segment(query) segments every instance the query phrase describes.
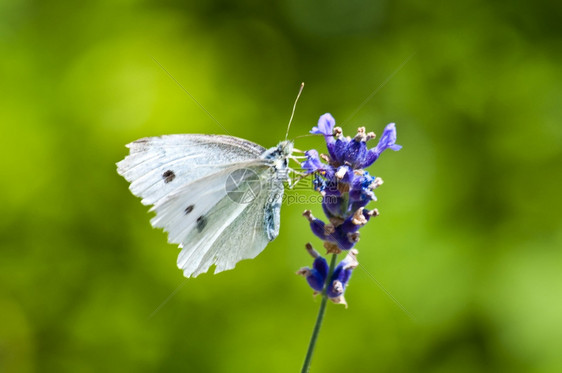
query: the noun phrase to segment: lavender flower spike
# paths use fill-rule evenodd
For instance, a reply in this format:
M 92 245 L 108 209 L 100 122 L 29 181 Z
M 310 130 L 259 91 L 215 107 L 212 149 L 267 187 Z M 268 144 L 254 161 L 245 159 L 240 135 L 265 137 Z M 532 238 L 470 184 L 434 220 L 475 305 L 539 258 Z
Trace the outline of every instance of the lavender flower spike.
M 344 137 L 341 128 L 335 127 L 335 119 L 328 113 L 321 116 L 316 127 L 312 129 L 311 133 L 324 135 L 329 155 L 321 155 L 314 149 L 306 151 L 306 159 L 301 165 L 307 174 L 315 174 L 313 181 L 314 189 L 322 195 L 322 208 L 327 218 L 327 223 L 313 216 L 310 210 L 306 210 L 303 214 L 309 222 L 311 231 L 321 240 L 328 253 L 338 254 L 344 251 L 350 254 L 360 238 L 360 229 L 367 224 L 371 217 L 378 215 L 378 210 L 367 210 L 367 205 L 372 201 L 376 201 L 374 190 L 383 184 L 382 178 L 373 176 L 363 168 L 372 164 L 385 149 L 400 150 L 401 146 L 396 144 L 397 137 L 395 124 L 391 123 L 386 126 L 376 147 L 368 149 L 366 143 L 376 137 L 373 132 L 366 132 L 365 127 L 359 127 L 354 138 Z M 319 272 L 311 270 L 305 274 L 312 287 L 318 292 Z M 317 255 L 318 264 L 322 268 L 326 266 L 326 261 L 318 259 Z M 332 298 L 336 297 L 337 291 L 333 291 Z M 345 285 L 347 280 L 338 282 Z

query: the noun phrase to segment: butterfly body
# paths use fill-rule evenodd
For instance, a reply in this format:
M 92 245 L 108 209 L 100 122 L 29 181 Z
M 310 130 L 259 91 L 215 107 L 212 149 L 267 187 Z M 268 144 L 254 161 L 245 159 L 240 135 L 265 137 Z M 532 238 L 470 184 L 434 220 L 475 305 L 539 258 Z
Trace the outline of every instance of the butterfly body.
M 293 149 L 293 143 L 289 141 L 283 141 L 276 147 L 271 148 L 262 154 L 263 158 L 272 162 L 272 168 L 271 172 L 274 173 L 272 180 L 278 180 L 287 181 L 289 168 L 288 165 L 288 158 L 291 154 Z M 283 183 L 273 186 L 273 184 L 271 190 L 275 193 L 270 195 L 266 208 L 265 222 L 266 232 L 270 241 L 274 239 L 278 235 L 280 223 L 280 211 L 283 193 Z
M 157 213 L 151 221 L 152 225 L 168 232 L 168 242 L 179 244 L 182 250 L 178 257 L 178 267 L 182 269 L 186 277 L 194 277 L 215 265 L 215 273 L 233 268 L 239 260 L 253 258 L 261 252 L 269 242 L 278 236 L 280 221 L 280 210 L 284 189 L 283 182 L 288 180 L 288 161 L 293 149 L 292 141 L 284 141 L 268 150 L 250 141 L 234 137 L 219 135 L 169 135 L 158 137 L 144 138 L 129 144 L 130 154 L 118 164 L 118 173 L 131 182 L 130 189 L 134 195 L 141 197 L 144 205 L 153 205 L 151 210 Z

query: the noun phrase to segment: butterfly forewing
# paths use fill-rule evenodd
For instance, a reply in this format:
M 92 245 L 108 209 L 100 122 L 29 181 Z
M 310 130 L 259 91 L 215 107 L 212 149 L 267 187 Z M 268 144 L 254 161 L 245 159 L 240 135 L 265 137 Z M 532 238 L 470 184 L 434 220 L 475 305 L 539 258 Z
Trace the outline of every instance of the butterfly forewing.
M 143 138 L 127 145 L 130 149 L 130 154 L 122 161 L 118 163 L 118 173 L 131 183 L 130 188 L 133 194 L 143 198 L 142 203 L 146 205 L 153 204 L 179 187 L 184 184 L 224 169 L 243 161 L 256 160 L 266 149 L 254 143 L 234 137 L 217 135 L 167 135 L 158 137 Z

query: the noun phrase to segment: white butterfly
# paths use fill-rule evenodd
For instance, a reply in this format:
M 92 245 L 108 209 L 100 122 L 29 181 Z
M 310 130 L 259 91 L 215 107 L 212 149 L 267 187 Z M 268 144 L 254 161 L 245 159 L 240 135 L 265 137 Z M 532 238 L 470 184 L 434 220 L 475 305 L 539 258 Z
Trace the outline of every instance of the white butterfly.
M 181 249 L 177 262 L 186 277 L 194 277 L 207 271 L 214 264 L 216 273 L 233 268 L 240 260 L 254 258 L 278 235 L 280 222 L 280 209 L 284 189 L 283 182 L 288 180 L 288 160 L 293 150 L 293 142 L 283 140 L 278 146 L 268 149 L 244 139 L 220 135 L 167 135 L 165 136 L 144 138 L 128 144 L 131 153 L 117 164 L 119 174 L 131 183 L 130 188 L 133 194 L 142 198 L 142 204 L 153 205 L 151 211 L 157 212 L 150 224 L 168 232 L 168 242 L 178 244 Z

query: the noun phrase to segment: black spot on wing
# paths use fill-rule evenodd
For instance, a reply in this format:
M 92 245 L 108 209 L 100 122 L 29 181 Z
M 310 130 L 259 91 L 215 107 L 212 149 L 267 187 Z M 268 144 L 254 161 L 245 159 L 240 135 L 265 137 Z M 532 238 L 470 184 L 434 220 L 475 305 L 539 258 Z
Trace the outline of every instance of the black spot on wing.
M 168 183 L 174 180 L 176 176 L 174 172 L 171 170 L 167 170 L 162 174 L 162 178 L 163 178 L 165 183 Z
M 184 211 L 186 215 L 192 212 L 194 208 L 194 205 L 189 205 Z
M 197 220 L 196 222 L 197 224 L 197 229 L 200 234 L 205 227 L 207 223 L 207 221 L 205 217 L 204 216 L 200 216 Z

